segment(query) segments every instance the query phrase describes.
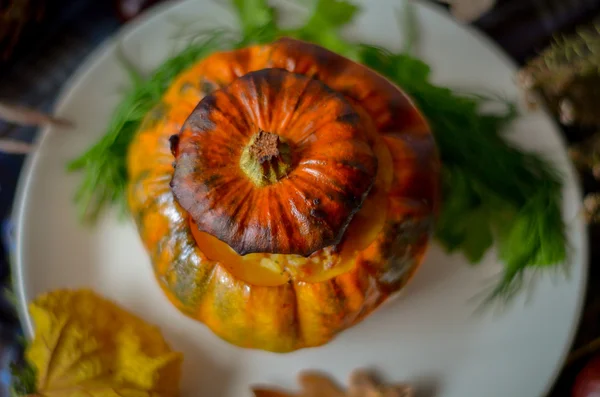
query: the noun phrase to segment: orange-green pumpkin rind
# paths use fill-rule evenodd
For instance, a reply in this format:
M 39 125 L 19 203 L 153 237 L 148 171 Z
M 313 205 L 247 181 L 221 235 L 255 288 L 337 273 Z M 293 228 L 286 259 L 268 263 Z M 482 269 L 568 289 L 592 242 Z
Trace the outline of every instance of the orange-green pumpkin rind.
M 142 239 L 150 255 L 157 279 L 171 302 L 185 314 L 207 325 L 216 335 L 238 346 L 281 352 L 322 345 L 369 314 L 391 295 L 400 290 L 414 274 L 420 263 L 433 229 L 434 214 L 438 204 L 438 188 L 439 162 L 433 139 L 424 120 L 405 95 L 378 75 L 335 54 L 309 44 L 286 39 L 269 45 L 216 54 L 197 64 L 179 76 L 164 97 L 158 112 L 148 115 L 148 119 L 131 145 L 128 158 L 129 185 L 128 202 Z M 178 205 L 169 187 L 173 171 L 168 138 L 177 133 L 197 103 L 210 89 L 227 84 L 235 78 L 250 71 L 274 66 L 316 77 L 362 106 L 373 119 L 391 153 L 394 174 L 387 200 L 388 214 L 384 227 L 372 243 L 358 254 L 355 262 L 349 271 L 319 283 L 296 281 L 277 286 L 255 286 L 237 279 L 222 265 L 208 259 L 199 249 L 190 230 L 187 213 Z

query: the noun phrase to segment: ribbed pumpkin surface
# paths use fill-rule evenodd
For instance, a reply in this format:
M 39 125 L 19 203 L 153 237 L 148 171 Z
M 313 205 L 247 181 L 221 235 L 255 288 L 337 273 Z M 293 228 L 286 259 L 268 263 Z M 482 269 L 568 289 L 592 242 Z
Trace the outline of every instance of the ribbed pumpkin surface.
M 312 44 L 282 38 L 272 44 L 213 54 L 179 75 L 156 108 L 148 114 L 129 150 L 128 169 L 130 180 L 128 202 L 153 265 L 156 278 L 169 298 L 183 313 L 206 324 L 216 335 L 238 346 L 283 352 L 325 344 L 340 332 L 358 322 L 406 284 L 419 265 L 433 229 L 434 216 L 438 203 L 439 162 L 434 140 L 424 119 L 402 91 L 371 70 Z M 260 129 L 276 135 L 291 148 L 290 167 L 266 184 L 248 179 L 240 169 L 240 158 Z M 270 160 L 283 152 L 257 150 L 258 155 Z M 268 144 L 280 143 L 270 135 Z

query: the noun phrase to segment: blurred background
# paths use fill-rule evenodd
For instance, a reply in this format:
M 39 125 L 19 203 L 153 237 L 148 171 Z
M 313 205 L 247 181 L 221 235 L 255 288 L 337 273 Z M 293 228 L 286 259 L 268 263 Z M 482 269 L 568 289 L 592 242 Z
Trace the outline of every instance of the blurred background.
M 119 28 L 159 0 L 0 0 L 0 102 L 16 104 L 51 113 L 54 102 L 64 83 L 91 52 Z M 568 115 L 564 113 L 564 101 L 549 101 L 568 141 L 574 144 L 585 142 L 598 131 L 600 108 L 600 35 L 600 0 L 448 0 L 439 3 L 453 17 L 464 23 L 471 24 L 492 38 L 523 68 L 546 48 L 555 37 L 576 32 L 583 26 L 592 26 L 597 36 L 595 44 L 586 46 L 586 55 L 596 62 L 596 75 L 584 83 L 591 91 L 585 93 L 584 105 L 588 110 L 576 113 L 587 117 L 573 117 L 573 108 Z M 599 246 L 592 243 L 591 273 L 585 310 L 572 351 L 551 396 L 570 396 L 575 378 L 600 350 L 600 289 L 595 288 L 600 280 L 596 266 L 599 262 Z M 3 238 L 0 247 L 0 287 L 10 289 L 10 269 L 8 264 L 12 231 L 9 219 L 15 187 L 24 155 L 0 153 L 0 219 Z M 0 396 L 7 395 L 6 385 L 11 381 L 6 367 L 11 359 L 19 354 L 20 327 L 10 299 L 2 297 L 0 303 Z M 34 138 L 37 131 L 36 127 L 17 125 L 0 121 L 0 139 L 15 139 L 27 142 Z M 593 170 L 595 163 L 588 166 L 592 172 L 582 172 L 585 189 L 591 198 L 588 203 L 592 213 L 598 212 L 600 199 L 595 201 L 600 175 L 600 165 Z M 597 378 L 600 386 L 600 364 L 586 368 L 584 376 Z M 597 226 L 590 226 L 590 238 L 593 243 L 600 237 Z M 599 161 L 594 150 L 594 161 Z

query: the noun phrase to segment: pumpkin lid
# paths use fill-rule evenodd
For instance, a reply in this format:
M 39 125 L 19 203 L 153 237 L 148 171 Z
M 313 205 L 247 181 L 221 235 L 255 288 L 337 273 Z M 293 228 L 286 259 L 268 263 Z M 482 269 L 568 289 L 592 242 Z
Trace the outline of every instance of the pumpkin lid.
M 175 170 L 171 183 L 172 190 L 178 202 L 188 213 L 200 230 L 213 235 L 226 243 L 240 255 L 259 252 L 266 253 L 309 255 L 325 247 L 338 244 L 353 216 L 360 208 L 374 182 L 377 171 L 377 159 L 373 152 L 367 128 L 361 117 L 344 97 L 318 80 L 281 69 L 263 69 L 245 75 L 202 99 L 187 120 L 179 134 L 172 137 L 171 142 Z

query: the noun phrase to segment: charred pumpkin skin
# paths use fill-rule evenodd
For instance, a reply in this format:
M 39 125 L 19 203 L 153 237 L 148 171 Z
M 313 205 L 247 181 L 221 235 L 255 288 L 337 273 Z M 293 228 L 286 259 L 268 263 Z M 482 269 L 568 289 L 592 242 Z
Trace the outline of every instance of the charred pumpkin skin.
M 163 97 L 163 102 L 147 116 L 129 150 L 128 169 L 130 180 L 128 202 L 144 244 L 151 257 L 154 271 L 161 287 L 172 303 L 185 314 L 205 324 L 218 336 L 238 346 L 283 352 L 325 344 L 340 332 L 357 323 L 408 282 L 420 264 L 433 229 L 433 222 L 438 203 L 439 162 L 434 141 L 425 121 L 408 98 L 396 87 L 370 70 L 314 45 L 289 39 L 281 39 L 273 44 L 214 54 L 181 74 Z M 385 207 L 385 217 L 380 226 L 369 232 L 375 235 L 365 246 L 348 254 L 350 266 L 337 272 L 325 273 L 326 279 L 315 281 L 308 272 L 286 275 L 283 281 L 274 280 L 273 285 L 259 285 L 234 276 L 225 263 L 210 259 L 199 247 L 195 237 L 201 232 L 192 229 L 190 216 L 177 202 L 169 185 L 174 172 L 169 138 L 178 133 L 200 100 L 212 90 L 224 87 L 247 73 L 266 68 L 281 68 L 291 72 L 318 79 L 332 89 L 344 95 L 358 113 L 369 116 L 377 132 L 379 168 L 376 181 L 361 209 L 352 220 L 338 248 L 318 251 L 311 256 L 340 255 L 353 245 L 345 242 L 362 233 L 376 212 Z M 385 156 L 387 167 L 380 167 Z
M 203 99 L 188 118 L 180 133 L 171 139 L 176 165 L 172 183 L 173 191 L 179 203 L 190 215 L 199 229 L 224 241 L 240 255 L 258 252 L 307 256 L 323 248 L 339 243 L 349 222 L 366 197 L 374 182 L 378 164 L 364 122 L 347 99 L 317 80 L 280 69 L 263 69 L 245 75 Z

